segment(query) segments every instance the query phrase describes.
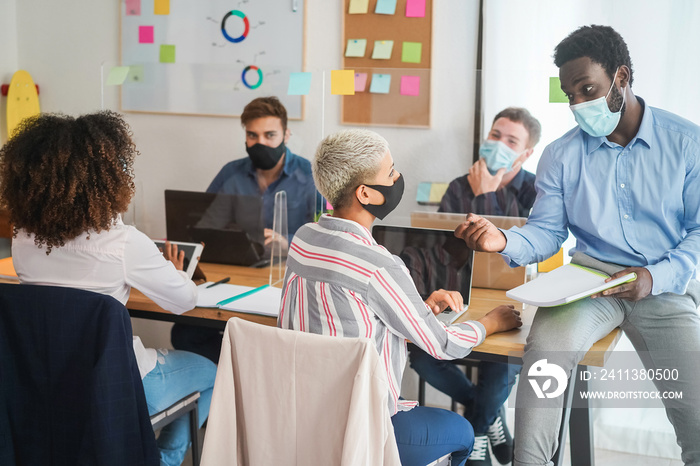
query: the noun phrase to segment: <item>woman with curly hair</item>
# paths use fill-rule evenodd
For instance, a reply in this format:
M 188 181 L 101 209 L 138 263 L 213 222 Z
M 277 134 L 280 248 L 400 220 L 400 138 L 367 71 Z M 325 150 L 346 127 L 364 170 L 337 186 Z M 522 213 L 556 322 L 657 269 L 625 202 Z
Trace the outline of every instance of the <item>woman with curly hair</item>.
M 110 295 L 125 304 L 133 285 L 163 308 L 178 314 L 194 308 L 198 290 L 182 270 L 184 254 L 168 242 L 163 255 L 148 237 L 134 228 L 123 224 L 120 214 L 126 211 L 134 193 L 133 165 L 136 152 L 129 127 L 117 113 L 101 112 L 76 118 L 57 114 L 45 114 L 25 120 L 15 134 L 0 151 L 0 198 L 14 226 L 12 249 L 13 261 L 21 283 L 72 287 Z M 215 376 L 216 366 L 204 357 L 189 352 L 146 349 L 138 337 L 134 337 L 134 348 L 150 413 L 154 414 L 194 391 L 200 391 L 199 421 L 200 427 L 208 414 Z M 163 428 L 158 440 L 162 465 L 180 465 L 189 446 L 189 428 L 186 416 Z

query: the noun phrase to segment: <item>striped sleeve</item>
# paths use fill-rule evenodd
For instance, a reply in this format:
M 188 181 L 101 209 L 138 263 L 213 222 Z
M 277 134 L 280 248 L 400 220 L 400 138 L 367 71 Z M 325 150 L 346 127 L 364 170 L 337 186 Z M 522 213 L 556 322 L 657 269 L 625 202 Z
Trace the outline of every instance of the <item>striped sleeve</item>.
M 391 332 L 409 340 L 437 359 L 453 359 L 465 357 L 473 347 L 481 343 L 486 336 L 482 324 L 472 321 L 448 327 L 438 321 L 418 293 L 410 277 L 403 267 L 397 264 L 393 266 L 377 269 L 369 281 L 367 295 L 370 306 Z

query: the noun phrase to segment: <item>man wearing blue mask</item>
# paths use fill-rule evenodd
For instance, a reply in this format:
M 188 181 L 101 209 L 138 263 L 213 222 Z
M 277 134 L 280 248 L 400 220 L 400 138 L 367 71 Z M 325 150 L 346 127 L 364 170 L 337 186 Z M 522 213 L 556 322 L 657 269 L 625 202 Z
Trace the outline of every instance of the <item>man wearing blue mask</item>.
M 542 361 L 560 366 L 569 376 L 592 344 L 619 325 L 638 351 L 649 375 L 673 370 L 679 377 L 651 376 L 682 449 L 681 460 L 687 465 L 700 465 L 700 411 L 698 377 L 700 373 L 700 283 L 697 279 L 700 244 L 700 127 L 682 118 L 651 106 L 632 93 L 633 71 L 627 45 L 618 33 L 608 26 L 585 26 L 573 32 L 555 47 L 554 60 L 559 69 L 562 90 L 566 94 L 578 125 L 546 148 L 538 166 L 536 184 L 538 196 L 526 226 L 503 231 L 484 219 L 471 214 L 454 232 L 476 250 L 501 253 L 514 267 L 539 261 L 557 252 L 570 230 L 576 239 L 572 262 L 601 271 L 613 279 L 634 271 L 637 279 L 570 304 L 538 310 L 529 333 L 523 359 L 523 375 Z M 541 400 L 531 384 L 520 383 L 517 394 L 514 466 L 549 465 L 557 447 L 562 413 L 563 396 Z
M 467 174 L 452 181 L 441 201 L 439 212 L 475 213 L 480 214 L 527 217 L 535 199 L 536 194 L 534 188 L 535 175 L 522 169 L 522 165 L 531 155 L 541 135 L 541 124 L 524 108 L 509 107 L 496 114 L 486 140 L 480 145 L 479 158 L 472 166 Z
M 439 211 L 446 212 L 527 217 L 535 200 L 535 175 L 522 169 L 522 165 L 530 156 L 541 135 L 541 124 L 524 108 L 509 107 L 496 114 L 487 137 L 479 149 L 479 160 L 470 168 L 469 173 L 452 181 L 441 201 Z M 497 460 L 502 464 L 510 463 L 513 453 L 513 440 L 506 423 L 503 406 L 509 395 L 520 369 L 518 365 L 481 361 L 478 366 L 478 381 L 474 385 L 461 369 L 450 361 L 438 360 L 413 345 L 409 353 L 411 367 L 431 385 L 465 406 L 465 415 L 474 427 L 475 435 L 474 449 L 467 462 L 468 466 L 490 466 L 489 445 Z
M 316 212 L 321 206 L 321 199 L 315 187 L 309 161 L 293 153 L 286 145 L 291 135 L 287 122 L 287 111 L 277 97 L 262 97 L 255 99 L 246 105 L 241 116 L 241 123 L 245 130 L 245 149 L 248 156 L 226 163 L 207 188 L 207 192 L 231 195 L 260 196 L 262 203 L 262 218 L 265 245 L 272 241 L 273 231 L 274 198 L 277 192 L 286 191 L 288 231 L 290 237 L 305 223 L 313 221 Z M 215 329 L 175 323 L 171 331 L 171 340 L 174 348 L 190 351 L 205 356 L 217 364 L 221 347 L 222 332 Z

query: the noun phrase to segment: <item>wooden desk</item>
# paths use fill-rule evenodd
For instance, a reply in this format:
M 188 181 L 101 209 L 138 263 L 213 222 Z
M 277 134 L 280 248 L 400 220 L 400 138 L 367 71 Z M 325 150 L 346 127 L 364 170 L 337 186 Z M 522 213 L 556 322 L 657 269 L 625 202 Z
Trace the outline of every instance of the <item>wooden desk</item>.
M 489 311 L 500 304 L 512 304 L 521 309 L 523 322 L 522 329 L 491 335 L 471 353 L 470 357 L 478 357 L 484 360 L 507 362 L 508 357 L 519 356 L 523 354 L 525 344 L 535 313 L 535 307 L 527 306 L 522 309 L 522 304 L 505 297 L 505 291 L 474 288 L 472 292 L 472 297 L 469 309 L 458 321 L 479 319 Z M 137 290 L 132 290 L 126 306 L 133 317 L 192 324 L 223 329 L 227 320 L 233 317 L 239 317 L 249 321 L 272 326 L 276 326 L 276 319 L 272 317 L 227 311 L 209 308 L 196 308 L 179 316 L 164 310 Z M 256 287 L 268 283 L 269 268 L 257 269 L 225 265 L 201 263 L 201 267 L 209 281 L 215 281 L 229 276 L 233 284 Z M 621 331 L 617 329 L 595 344 L 581 362 L 582 365 L 603 366 L 620 338 Z

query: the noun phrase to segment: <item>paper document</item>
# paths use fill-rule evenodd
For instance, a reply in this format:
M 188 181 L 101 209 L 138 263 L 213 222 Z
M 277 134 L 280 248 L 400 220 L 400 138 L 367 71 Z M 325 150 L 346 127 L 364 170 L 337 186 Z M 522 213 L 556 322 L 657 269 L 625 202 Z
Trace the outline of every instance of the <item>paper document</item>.
M 592 295 L 599 292 L 636 279 L 636 274 L 631 273 L 609 282 L 605 283 L 608 276 L 598 271 L 574 264 L 568 264 L 557 268 L 531 281 L 505 292 L 507 297 L 528 304 L 545 307 L 563 305 Z
M 269 286 L 266 286 L 257 288 L 245 286 L 226 284 L 220 284 L 207 289 L 206 287 L 214 282 L 208 282 L 198 286 L 198 293 L 197 306 L 215 308 L 232 311 L 249 313 L 277 317 L 279 314 L 279 310 L 281 298 L 281 289 Z

